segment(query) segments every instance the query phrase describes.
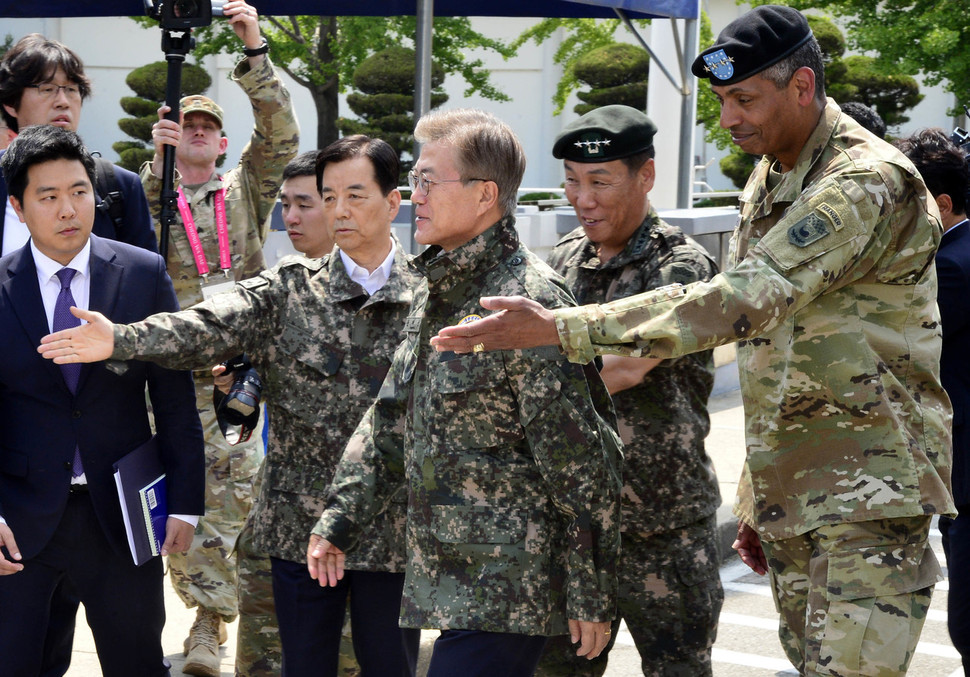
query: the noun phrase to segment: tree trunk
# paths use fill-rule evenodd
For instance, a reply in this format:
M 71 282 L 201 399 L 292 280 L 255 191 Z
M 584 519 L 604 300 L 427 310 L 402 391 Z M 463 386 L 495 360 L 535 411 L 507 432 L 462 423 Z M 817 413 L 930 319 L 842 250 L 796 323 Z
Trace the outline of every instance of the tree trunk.
M 339 79 L 335 73 L 325 84 L 311 88 L 311 93 L 317 113 L 317 148 L 321 149 L 338 139 L 337 119 L 339 115 Z M 330 46 L 331 42 L 336 40 L 337 22 L 337 17 L 320 17 L 320 34 L 317 44 L 317 55 L 321 63 L 332 63 L 333 55 Z

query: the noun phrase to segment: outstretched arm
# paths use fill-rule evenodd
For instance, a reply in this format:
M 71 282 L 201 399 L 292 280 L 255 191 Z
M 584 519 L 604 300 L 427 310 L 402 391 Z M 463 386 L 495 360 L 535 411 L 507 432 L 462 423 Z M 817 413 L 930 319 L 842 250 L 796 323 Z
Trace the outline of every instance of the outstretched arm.
M 44 336 L 37 350 L 45 359 L 53 359 L 56 364 L 87 363 L 110 359 L 114 349 L 114 324 L 100 313 L 71 307 L 71 312 L 78 318 L 87 322 L 78 327 L 64 330 Z
M 450 351 L 458 353 L 466 353 L 483 350 L 487 351 L 529 348 L 548 345 L 560 345 L 560 340 L 552 312 L 534 301 L 520 296 L 506 297 L 483 297 L 480 301 L 483 308 L 499 311 L 475 322 L 443 328 L 431 341 L 437 352 Z

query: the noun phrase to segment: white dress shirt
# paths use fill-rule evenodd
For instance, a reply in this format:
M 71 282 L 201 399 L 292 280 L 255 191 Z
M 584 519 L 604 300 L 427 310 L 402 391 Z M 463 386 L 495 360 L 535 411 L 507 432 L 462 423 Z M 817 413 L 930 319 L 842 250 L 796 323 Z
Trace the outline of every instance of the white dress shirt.
M 397 246 L 391 238 L 391 250 L 381 265 L 372 272 L 354 262 L 342 249 L 338 249 L 342 261 L 350 279 L 362 286 L 369 295 L 373 294 L 386 284 L 392 269 Z

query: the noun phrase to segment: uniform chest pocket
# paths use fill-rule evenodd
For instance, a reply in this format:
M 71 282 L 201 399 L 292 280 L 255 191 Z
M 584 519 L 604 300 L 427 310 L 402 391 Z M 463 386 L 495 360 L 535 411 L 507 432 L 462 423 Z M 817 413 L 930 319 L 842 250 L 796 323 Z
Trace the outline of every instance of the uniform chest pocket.
M 524 437 L 518 414 L 518 406 L 509 386 L 499 355 L 477 353 L 436 363 L 433 373 L 432 385 L 435 396 L 431 401 L 432 411 L 429 418 L 434 422 L 432 433 L 436 447 L 458 449 L 493 447 L 516 442 Z
M 310 380 L 320 383 L 324 387 L 309 389 L 281 387 L 276 403 L 303 419 L 308 419 L 315 424 L 319 424 L 320 416 L 325 414 L 335 393 L 334 388 L 326 386 L 326 381 L 340 378 L 340 370 L 345 358 L 345 352 L 337 346 L 320 340 L 320 336 L 300 327 L 286 326 L 281 334 L 278 346 L 285 358 L 289 372 L 288 377 L 296 382 Z

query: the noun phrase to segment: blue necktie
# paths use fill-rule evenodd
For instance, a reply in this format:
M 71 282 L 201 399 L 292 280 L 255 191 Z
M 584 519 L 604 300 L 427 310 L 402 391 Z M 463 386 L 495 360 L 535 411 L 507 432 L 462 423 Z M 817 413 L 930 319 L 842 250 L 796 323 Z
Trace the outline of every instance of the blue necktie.
M 53 325 L 52 329 L 54 332 L 79 326 L 81 321 L 70 312 L 70 307 L 76 305 L 70 287 L 71 281 L 77 271 L 64 267 L 56 273 L 61 285 L 60 291 L 56 300 L 53 317 Z M 66 383 L 71 392 L 76 393 L 81 367 L 80 363 L 72 363 L 59 365 Z M 79 450 L 76 446 L 72 469 L 72 477 L 79 477 L 83 472 Z

